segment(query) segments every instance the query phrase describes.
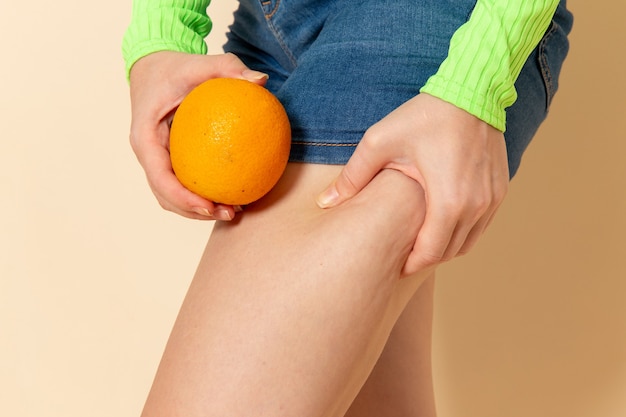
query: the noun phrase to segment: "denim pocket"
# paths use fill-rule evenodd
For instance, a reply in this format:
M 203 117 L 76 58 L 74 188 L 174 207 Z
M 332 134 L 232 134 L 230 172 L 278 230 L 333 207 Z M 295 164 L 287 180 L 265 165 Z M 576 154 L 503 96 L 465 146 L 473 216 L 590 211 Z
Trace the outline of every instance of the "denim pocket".
M 558 85 L 559 75 L 564 61 L 569 49 L 569 42 L 567 36 L 569 30 L 565 30 L 554 19 L 538 46 L 538 63 L 540 68 L 546 91 L 546 109 L 548 109 L 558 89 Z

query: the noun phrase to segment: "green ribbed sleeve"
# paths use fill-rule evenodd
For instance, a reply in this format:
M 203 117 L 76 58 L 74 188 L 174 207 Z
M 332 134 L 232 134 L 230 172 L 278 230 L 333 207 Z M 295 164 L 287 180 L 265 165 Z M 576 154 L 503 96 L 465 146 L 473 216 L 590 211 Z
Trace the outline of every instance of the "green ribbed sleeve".
M 467 111 L 502 131 L 505 131 L 506 121 L 505 109 L 514 103 L 517 98 L 514 84 L 526 60 L 545 32 L 558 5 L 559 0 L 478 0 L 469 20 L 456 31 L 451 39 L 448 56 L 437 71 L 427 82 L 421 91 L 443 99 Z
M 204 54 L 208 51 L 204 39 L 209 33 L 211 29 L 211 21 L 206 13 L 210 0 L 133 0 L 131 21 L 124 35 L 122 45 L 122 52 L 126 67 L 126 74 L 129 75 L 132 65 L 141 58 L 151 53 L 164 50 L 171 50 L 199 54 Z

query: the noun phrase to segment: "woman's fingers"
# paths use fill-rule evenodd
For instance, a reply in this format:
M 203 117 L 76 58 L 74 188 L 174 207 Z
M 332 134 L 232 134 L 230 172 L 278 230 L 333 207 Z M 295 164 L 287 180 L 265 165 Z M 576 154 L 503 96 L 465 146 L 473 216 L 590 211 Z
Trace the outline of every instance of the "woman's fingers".
M 130 139 L 132 148 L 145 172 L 150 186 L 160 205 L 165 209 L 186 217 L 196 219 L 205 219 L 232 220 L 235 215 L 235 209 L 227 205 L 216 204 L 201 197 L 186 189 L 177 179 L 172 169 L 169 152 L 169 128 L 175 111 L 186 95 L 199 84 L 211 78 L 224 77 L 245 79 L 260 85 L 264 85 L 268 77 L 263 73 L 248 68 L 234 54 L 228 54 L 209 56 L 164 51 L 149 55 L 139 60 L 131 70 L 131 87 L 132 121 Z
M 485 229 L 504 197 L 508 183 L 508 171 L 505 144 L 501 133 L 463 110 L 434 97 L 423 94 L 408 101 L 368 130 L 357 147 L 354 154 L 335 181 L 318 198 L 318 204 L 325 209 L 339 204 L 359 193 L 383 168 L 396 169 L 421 184 L 426 194 L 425 221 L 418 233 L 414 247 L 405 266 L 405 274 L 410 274 L 436 265 L 468 251 L 476 242 Z
M 501 201 L 487 190 L 484 197 L 473 202 L 464 202 L 460 199 L 441 204 L 436 197 L 432 197 L 432 201 L 428 203 L 426 211 L 426 218 L 416 240 L 414 248 L 407 261 L 405 268 L 406 273 L 411 273 L 452 259 L 469 251 L 476 243 L 483 233 Z
M 364 188 L 380 171 L 384 166 L 386 162 L 380 153 L 371 152 L 368 148 L 368 142 L 364 142 L 356 148 L 354 153 L 346 165 L 344 166 L 339 175 L 317 198 L 317 203 L 320 208 L 329 208 L 338 205 L 354 196 Z

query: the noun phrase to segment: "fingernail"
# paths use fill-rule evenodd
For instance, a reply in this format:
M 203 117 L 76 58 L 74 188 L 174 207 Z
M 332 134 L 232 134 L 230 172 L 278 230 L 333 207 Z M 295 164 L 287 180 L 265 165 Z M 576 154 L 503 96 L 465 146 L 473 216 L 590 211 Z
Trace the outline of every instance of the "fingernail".
M 339 197 L 338 193 L 335 187 L 331 186 L 318 196 L 317 203 L 320 208 L 327 208 L 335 204 Z
M 233 218 L 229 211 L 225 209 L 220 208 L 215 211 L 214 216 L 216 219 L 224 221 L 229 221 L 233 219 Z
M 236 213 L 240 213 L 243 212 L 243 207 L 239 205 L 235 205 L 237 206 L 233 206 L 233 208 Z
M 200 215 L 210 217 L 212 216 L 211 212 L 206 208 L 199 207 L 195 207 L 194 209 L 193 207 L 193 211 Z
M 246 79 L 250 81 L 257 81 L 270 78 L 269 77 L 269 75 L 261 72 L 248 69 L 247 69 L 242 72 L 242 76 Z

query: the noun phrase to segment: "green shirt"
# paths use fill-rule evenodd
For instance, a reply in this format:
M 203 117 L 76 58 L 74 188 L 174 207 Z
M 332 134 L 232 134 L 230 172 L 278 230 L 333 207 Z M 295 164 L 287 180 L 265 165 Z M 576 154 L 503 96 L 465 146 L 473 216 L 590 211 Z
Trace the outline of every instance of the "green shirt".
M 514 84 L 526 60 L 545 32 L 560 0 L 478 0 L 469 20 L 456 31 L 451 40 L 448 55 L 438 70 L 427 82 L 420 91 L 443 99 L 467 111 L 502 131 L 505 131 L 506 119 L 505 109 L 514 103 L 517 97 Z M 204 40 L 211 30 L 211 21 L 206 13 L 210 0 L 134 0 L 131 22 L 123 38 L 123 54 L 128 75 L 133 64 L 139 59 L 151 53 L 164 50 L 171 50 L 205 55 L 208 49 Z

